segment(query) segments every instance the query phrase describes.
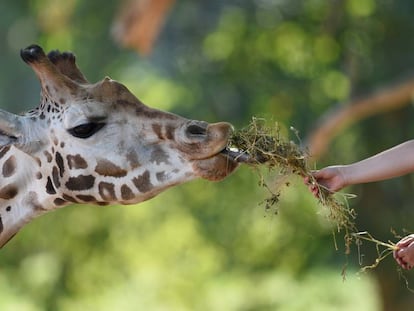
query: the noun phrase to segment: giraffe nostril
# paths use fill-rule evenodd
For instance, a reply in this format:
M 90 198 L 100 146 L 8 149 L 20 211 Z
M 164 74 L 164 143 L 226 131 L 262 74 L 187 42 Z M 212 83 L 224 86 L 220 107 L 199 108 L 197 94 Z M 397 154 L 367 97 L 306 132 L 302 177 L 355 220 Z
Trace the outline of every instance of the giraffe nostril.
M 208 123 L 204 122 L 196 122 L 198 123 L 193 123 L 189 124 L 186 130 L 188 136 L 203 136 L 207 134 L 207 129 Z

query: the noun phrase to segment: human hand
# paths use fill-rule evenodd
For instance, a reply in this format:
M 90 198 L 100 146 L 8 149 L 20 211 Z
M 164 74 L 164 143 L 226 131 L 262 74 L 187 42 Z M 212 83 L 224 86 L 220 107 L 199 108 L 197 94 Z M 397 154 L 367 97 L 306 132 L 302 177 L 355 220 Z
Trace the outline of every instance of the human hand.
M 405 237 L 399 241 L 396 245 L 397 250 L 394 250 L 393 254 L 394 258 L 400 266 L 404 269 L 411 270 L 414 265 L 414 234 L 412 234 Z
M 317 197 L 319 192 L 319 186 L 325 187 L 329 192 L 335 192 L 341 189 L 347 185 L 345 176 L 343 172 L 343 166 L 330 166 L 314 172 L 312 174 L 316 182 L 316 183 L 312 181 L 312 178 L 308 176 L 304 178 L 305 185 L 308 185 L 309 190 L 313 193 L 313 195 Z

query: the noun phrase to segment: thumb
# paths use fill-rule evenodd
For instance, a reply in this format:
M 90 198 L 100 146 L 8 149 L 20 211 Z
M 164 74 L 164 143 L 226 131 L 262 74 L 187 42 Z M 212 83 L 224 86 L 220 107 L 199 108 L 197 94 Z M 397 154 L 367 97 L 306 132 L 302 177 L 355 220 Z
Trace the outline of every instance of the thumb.
M 326 176 L 326 171 L 323 169 L 319 170 L 318 170 L 311 172 L 314 178 L 316 179 L 325 178 Z

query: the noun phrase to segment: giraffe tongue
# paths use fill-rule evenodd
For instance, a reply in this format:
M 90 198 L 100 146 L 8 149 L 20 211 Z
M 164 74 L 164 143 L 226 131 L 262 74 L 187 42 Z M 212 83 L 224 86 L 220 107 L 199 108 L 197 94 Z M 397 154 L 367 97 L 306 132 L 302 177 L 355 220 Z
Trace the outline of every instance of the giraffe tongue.
M 223 154 L 227 156 L 230 159 L 236 162 L 243 163 L 251 163 L 256 162 L 248 153 L 238 149 L 234 148 L 228 148 L 228 147 L 221 151 L 221 154 Z
M 226 148 L 219 153 L 223 154 L 233 161 L 240 163 L 251 164 L 262 164 L 268 161 L 269 159 L 266 155 L 259 153 L 255 155 L 251 155 L 249 152 L 235 148 L 226 147 Z

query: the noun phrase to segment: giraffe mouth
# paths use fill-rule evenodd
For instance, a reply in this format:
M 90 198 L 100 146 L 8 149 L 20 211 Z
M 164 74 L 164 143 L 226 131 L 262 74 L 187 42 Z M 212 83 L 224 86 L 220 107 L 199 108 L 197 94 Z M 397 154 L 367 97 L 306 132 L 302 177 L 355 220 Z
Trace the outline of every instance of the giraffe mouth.
M 239 163 L 253 163 L 257 162 L 246 152 L 245 151 L 234 148 L 227 147 L 220 152 L 220 153 L 224 155 L 230 160 Z
M 193 162 L 193 166 L 195 173 L 200 177 L 212 181 L 218 181 L 223 179 L 229 175 L 239 166 L 239 162 L 236 161 L 221 152 L 219 152 L 211 157 L 204 159 L 196 160 Z
M 222 123 L 208 124 L 206 127 L 202 137 L 200 134 L 200 140 L 201 140 L 197 146 L 198 151 L 196 156 L 192 155 L 193 167 L 196 175 L 207 180 L 217 181 L 223 179 L 233 172 L 238 167 L 240 163 L 247 160 L 235 151 L 228 149 L 229 139 L 234 128 L 229 123 L 221 122 Z M 195 127 L 191 128 L 191 132 L 195 133 L 196 129 Z M 196 147 L 193 143 L 192 148 Z

